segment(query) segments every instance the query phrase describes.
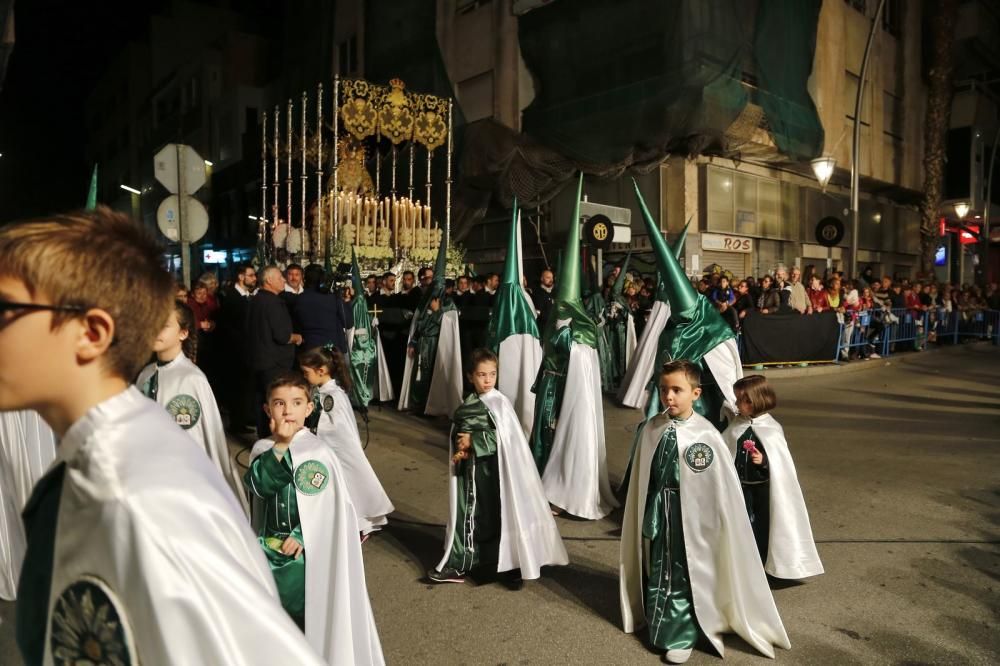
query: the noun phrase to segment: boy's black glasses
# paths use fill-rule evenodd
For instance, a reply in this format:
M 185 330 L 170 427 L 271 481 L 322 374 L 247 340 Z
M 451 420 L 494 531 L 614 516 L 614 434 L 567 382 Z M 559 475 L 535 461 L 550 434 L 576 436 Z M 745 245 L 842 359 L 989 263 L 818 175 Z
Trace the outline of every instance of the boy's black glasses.
M 88 308 L 81 306 L 69 305 L 63 306 L 16 302 L 0 300 L 0 314 L 5 314 L 14 311 L 45 311 L 72 312 L 81 313 L 86 312 Z

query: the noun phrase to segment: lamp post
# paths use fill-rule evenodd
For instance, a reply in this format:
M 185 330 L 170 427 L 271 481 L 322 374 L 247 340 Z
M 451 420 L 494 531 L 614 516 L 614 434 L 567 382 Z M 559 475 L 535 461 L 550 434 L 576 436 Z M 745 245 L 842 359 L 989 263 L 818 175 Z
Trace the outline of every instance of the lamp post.
M 836 160 L 831 156 L 824 156 L 812 160 L 810 162 L 815 176 L 821 187 L 824 192 L 830 180 L 836 165 Z
M 852 148 L 851 179 L 851 199 L 850 203 L 851 217 L 851 237 L 848 275 L 852 278 L 857 278 L 857 264 L 859 240 L 860 215 L 859 210 L 860 142 L 861 112 L 867 71 L 870 58 L 871 49 L 884 7 L 886 0 L 879 0 L 866 45 L 862 61 L 858 87 L 855 103 Z

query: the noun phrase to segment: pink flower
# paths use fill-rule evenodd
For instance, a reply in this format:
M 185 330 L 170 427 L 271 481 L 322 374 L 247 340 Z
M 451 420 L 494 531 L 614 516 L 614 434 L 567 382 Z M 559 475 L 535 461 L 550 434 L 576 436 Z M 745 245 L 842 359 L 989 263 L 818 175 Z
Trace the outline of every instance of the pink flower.
M 757 453 L 757 450 L 753 440 L 748 439 L 743 442 L 742 445 L 743 450 L 751 454 Z

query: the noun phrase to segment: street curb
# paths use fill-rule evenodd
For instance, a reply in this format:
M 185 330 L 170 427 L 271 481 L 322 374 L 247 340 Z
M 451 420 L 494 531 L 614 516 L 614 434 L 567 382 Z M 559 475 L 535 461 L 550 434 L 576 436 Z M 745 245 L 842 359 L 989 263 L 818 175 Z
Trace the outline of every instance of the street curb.
M 758 371 L 751 366 L 744 368 L 744 374 L 760 374 L 776 380 L 790 378 L 848 373 L 884 368 L 895 363 L 904 363 L 924 357 L 929 354 L 947 353 L 967 347 L 992 346 L 991 341 L 977 341 L 975 342 L 929 348 L 919 352 L 906 352 L 887 358 L 865 361 L 852 361 L 846 364 L 832 364 L 819 366 L 782 368 L 764 368 Z

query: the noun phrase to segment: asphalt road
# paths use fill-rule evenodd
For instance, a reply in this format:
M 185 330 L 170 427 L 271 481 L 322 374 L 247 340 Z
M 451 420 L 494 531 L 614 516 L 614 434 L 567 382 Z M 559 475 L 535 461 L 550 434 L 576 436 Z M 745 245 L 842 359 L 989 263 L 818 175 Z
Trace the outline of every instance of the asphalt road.
M 994 664 L 1000 662 L 998 622 L 1000 575 L 1000 349 L 985 345 L 968 345 L 932 353 L 894 357 L 891 363 L 860 372 L 773 379 L 781 403 L 774 413 L 785 428 L 827 573 L 807 582 L 776 585 L 774 595 L 792 644 L 791 651 L 778 651 L 777 661 L 800 664 Z M 617 559 L 620 512 L 596 522 L 557 518 L 572 562 L 568 567 L 547 568 L 540 579 L 513 590 L 502 580 L 482 580 L 461 585 L 429 586 L 423 573 L 441 557 L 446 505 L 446 423 L 373 409 L 368 455 L 397 507 L 387 530 L 364 545 L 369 590 L 387 662 L 397 664 L 656 664 L 660 655 L 647 648 L 642 637 L 622 633 L 618 607 Z M 638 412 L 605 405 L 612 483 L 620 481 Z M 13 604 L 0 604 L 0 664 L 20 664 L 12 643 Z M 726 664 L 767 663 L 736 636 L 726 637 Z M 689 664 L 720 663 L 710 648 L 700 645 Z

